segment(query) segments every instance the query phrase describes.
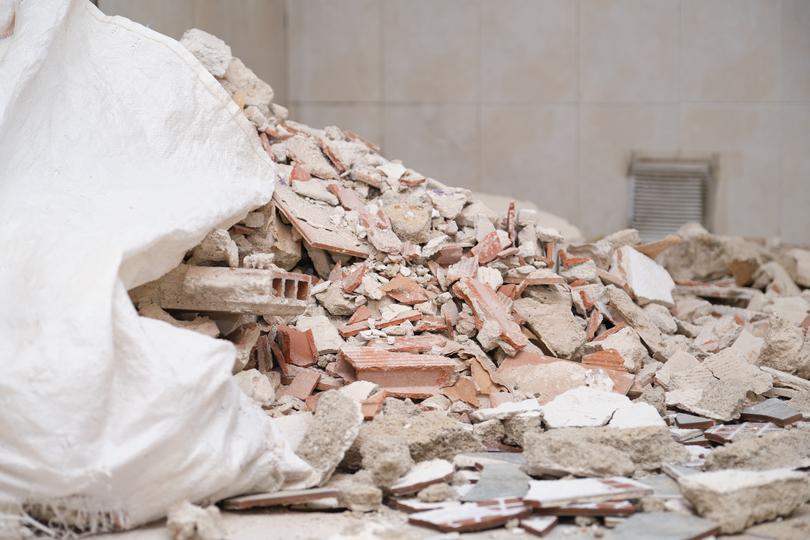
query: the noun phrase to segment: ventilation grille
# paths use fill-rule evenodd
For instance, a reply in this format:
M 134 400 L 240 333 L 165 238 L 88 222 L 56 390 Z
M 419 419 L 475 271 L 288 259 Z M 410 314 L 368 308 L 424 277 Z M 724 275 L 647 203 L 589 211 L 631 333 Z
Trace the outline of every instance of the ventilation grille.
M 667 235 L 675 232 L 683 225 L 690 222 L 703 223 L 704 217 L 704 180 L 699 178 L 659 177 L 639 176 L 634 178 L 632 226 L 639 231 L 642 241 L 648 242 L 660 239 Z

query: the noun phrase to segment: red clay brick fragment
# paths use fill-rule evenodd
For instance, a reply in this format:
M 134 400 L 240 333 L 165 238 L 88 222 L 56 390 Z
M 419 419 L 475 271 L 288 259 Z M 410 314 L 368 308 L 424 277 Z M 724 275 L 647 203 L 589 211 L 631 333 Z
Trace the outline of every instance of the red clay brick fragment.
M 611 335 L 618 332 L 627 325 L 623 322 L 619 322 L 616 326 L 602 333 L 594 338 L 593 341 L 600 341 L 605 339 Z
M 572 267 L 586 262 L 590 260 L 589 258 L 585 257 L 572 257 L 568 255 L 566 251 L 561 249 L 559 251 L 560 263 L 564 269 L 568 269 Z
M 448 330 L 449 328 L 448 324 L 445 318 L 441 316 L 425 316 L 417 322 L 414 328 L 415 332 L 440 332 Z
M 338 360 L 347 362 L 354 369 L 357 380 L 364 380 L 376 383 L 381 388 L 386 390 L 390 396 L 399 397 L 423 398 L 436 394 L 440 388 L 449 384 L 455 370 L 455 362 L 442 356 L 391 352 L 370 347 L 360 347 L 344 346 L 339 353 Z
M 464 300 L 473 311 L 476 327 L 480 330 L 486 322 L 491 321 L 496 323 L 500 329 L 500 339 L 515 350 L 521 350 L 529 344 L 528 338 L 522 333 L 521 329 L 498 298 L 497 293 L 488 286 L 475 279 L 462 279 L 454 287 L 458 296 Z
M 586 331 L 586 340 L 589 342 L 593 340 L 601 324 L 604 317 L 599 310 L 592 310 L 588 320 Z
M 350 293 L 356 290 L 360 285 L 368 269 L 367 265 L 363 264 L 357 265 L 345 275 L 342 279 L 342 290 L 347 293 Z
M 475 246 L 471 249 L 471 253 L 477 256 L 480 265 L 486 264 L 496 259 L 501 249 L 500 238 L 497 233 L 497 231 L 493 231 L 488 234 Z
M 313 370 L 303 370 L 297 374 L 289 386 L 284 387 L 280 390 L 281 395 L 289 395 L 305 401 L 310 394 L 311 394 L 317 384 L 320 377 L 319 373 Z
M 443 336 L 435 334 L 424 334 L 416 336 L 405 336 L 393 338 L 394 342 L 393 344 L 388 343 L 387 339 L 377 339 L 370 342 L 369 346 L 379 349 L 395 352 L 424 353 L 430 352 L 435 348 L 439 349 L 445 346 L 448 340 Z
M 443 266 L 448 266 L 456 263 L 462 258 L 463 252 L 463 247 L 459 244 L 447 244 L 439 249 L 437 253 L 433 258 L 434 261 Z
M 290 174 L 290 181 L 307 181 L 311 179 L 310 173 L 299 164 L 295 162 Z
M 382 291 L 402 304 L 411 305 L 426 302 L 429 298 L 427 292 L 413 279 L 398 274 L 382 287 Z
M 624 364 L 624 360 L 620 353 L 614 349 L 607 349 L 594 352 L 583 356 L 582 360 L 582 364 L 590 367 L 611 369 L 621 371 L 626 371 Z
M 340 186 L 336 183 L 331 183 L 327 185 L 327 189 L 337 197 L 341 206 L 347 210 L 351 211 L 352 210 L 360 211 L 365 205 L 363 200 L 355 190 Z
M 276 327 L 281 341 L 281 350 L 287 362 L 298 366 L 305 367 L 311 366 L 317 362 L 317 349 L 315 345 L 314 338 L 311 330 L 301 331 L 289 326 L 280 326 Z
M 479 401 L 477 394 L 476 386 L 472 379 L 468 377 L 460 377 L 453 386 L 446 387 L 441 389 L 441 393 L 447 397 L 452 401 L 462 401 L 474 407 L 479 407 Z
M 409 310 L 401 313 L 394 318 L 388 321 L 378 320 L 374 320 L 375 328 L 380 329 L 400 324 L 406 321 L 415 321 L 419 320 L 424 316 L 421 312 L 414 310 Z M 343 338 L 356 335 L 365 330 L 370 329 L 368 321 L 345 325 L 337 329 Z
M 347 322 L 348 326 L 349 325 L 368 320 L 372 314 L 369 308 L 364 304 L 356 309 L 354 313 Z

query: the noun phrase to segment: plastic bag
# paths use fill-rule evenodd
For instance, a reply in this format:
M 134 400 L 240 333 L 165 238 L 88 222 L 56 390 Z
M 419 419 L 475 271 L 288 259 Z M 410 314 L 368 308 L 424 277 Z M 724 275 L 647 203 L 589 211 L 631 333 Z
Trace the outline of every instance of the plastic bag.
M 266 415 L 235 386 L 230 373 L 235 351 L 231 344 L 137 316 L 126 290 L 167 273 L 214 227 L 231 225 L 272 196 L 274 169 L 249 122 L 217 81 L 178 42 L 120 17 L 107 17 L 85 0 L 0 1 L 0 55 L 0 503 L 24 503 L 56 512 L 56 517 L 80 513 L 85 521 L 104 527 L 137 525 L 163 516 L 168 507 L 184 499 L 203 502 L 252 491 L 305 484 L 312 470 L 292 453 Z

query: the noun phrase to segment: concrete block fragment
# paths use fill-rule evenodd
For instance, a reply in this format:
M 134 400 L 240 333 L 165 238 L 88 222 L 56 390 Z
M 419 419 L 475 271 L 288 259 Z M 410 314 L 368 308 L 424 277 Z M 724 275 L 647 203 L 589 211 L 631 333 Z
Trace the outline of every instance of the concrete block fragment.
M 678 480 L 683 494 L 701 516 L 719 523 L 722 532 L 726 534 L 737 533 L 754 524 L 788 515 L 810 498 L 810 479 L 806 474 L 785 469 L 773 469 L 764 471 L 727 470 L 699 473 L 682 477 Z

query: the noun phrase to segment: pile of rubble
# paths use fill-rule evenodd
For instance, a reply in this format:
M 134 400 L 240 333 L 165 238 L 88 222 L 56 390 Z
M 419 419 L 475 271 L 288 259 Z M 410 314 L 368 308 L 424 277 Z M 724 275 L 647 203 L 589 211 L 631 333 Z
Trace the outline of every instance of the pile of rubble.
M 618 537 L 698 538 L 719 533 L 734 533 L 781 516 L 795 517 L 749 529 L 765 535 L 806 537 L 810 524 L 805 504 L 810 496 L 810 422 L 810 338 L 810 266 L 810 251 L 717 236 L 694 224 L 658 242 L 641 244 L 636 230 L 622 230 L 593 243 L 570 245 L 532 211 L 511 206 L 499 216 L 463 189 L 450 187 L 382 156 L 374 144 L 336 126 L 318 130 L 289 120 L 285 109 L 272 102 L 274 92 L 213 36 L 191 29 L 182 40 L 239 104 L 279 171 L 273 200 L 227 230 L 214 230 L 171 274 L 130 292 L 141 314 L 233 342 L 238 352 L 233 371 L 242 389 L 274 417 L 299 454 L 321 474 L 320 487 L 302 491 L 247 495 L 222 502 L 223 509 L 282 506 L 380 511 L 381 504 L 408 514 L 410 523 L 445 531 L 466 531 L 505 526 L 541 536 L 558 523 L 587 527 Z

